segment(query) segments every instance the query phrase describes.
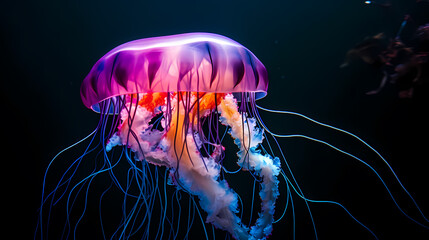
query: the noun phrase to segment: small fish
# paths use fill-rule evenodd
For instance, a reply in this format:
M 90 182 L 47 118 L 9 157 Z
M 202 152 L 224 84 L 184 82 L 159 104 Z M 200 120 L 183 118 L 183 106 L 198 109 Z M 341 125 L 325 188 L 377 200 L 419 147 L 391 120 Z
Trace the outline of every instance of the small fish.
M 364 3 L 367 5 L 373 5 L 382 7 L 387 8 L 391 7 L 391 5 L 390 1 L 388 1 L 384 3 L 382 3 L 374 1 L 365 1 Z

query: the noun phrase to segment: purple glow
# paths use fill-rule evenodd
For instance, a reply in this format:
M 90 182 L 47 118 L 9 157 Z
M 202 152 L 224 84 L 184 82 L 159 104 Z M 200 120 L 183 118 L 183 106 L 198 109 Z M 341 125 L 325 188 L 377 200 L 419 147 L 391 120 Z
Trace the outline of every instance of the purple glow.
M 255 92 L 257 99 L 266 96 L 268 84 L 267 72 L 264 66 L 255 55 L 242 45 L 226 37 L 209 33 L 189 33 L 176 35 L 135 40 L 121 45 L 115 48 L 98 60 L 84 80 L 81 89 L 81 98 L 86 107 L 98 111 L 98 103 L 109 98 L 128 94 L 158 92 L 177 92 L 181 91 L 229 93 L 234 92 Z

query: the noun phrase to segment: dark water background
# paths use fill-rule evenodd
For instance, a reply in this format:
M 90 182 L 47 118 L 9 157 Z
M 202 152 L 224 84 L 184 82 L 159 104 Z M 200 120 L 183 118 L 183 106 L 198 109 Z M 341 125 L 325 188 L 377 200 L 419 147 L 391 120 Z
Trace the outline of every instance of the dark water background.
M 268 97 L 257 102 L 262 106 L 299 112 L 357 134 L 378 150 L 386 158 L 425 213 L 429 214 L 428 179 L 428 105 L 420 100 L 398 99 L 395 87 L 390 85 L 378 95 L 368 97 L 364 92 L 376 88 L 382 73 L 359 61 L 344 69 L 339 68 L 347 50 L 367 36 L 382 32 L 391 37 L 395 35 L 405 14 L 411 14 L 414 20 L 403 32 L 409 35 L 419 24 L 429 21 L 429 3 L 410 1 L 391 1 L 392 7 L 388 9 L 366 5 L 361 1 L 232 1 L 100 1 L 21 1 L 2 3 L 1 16 L 2 82 L 1 92 L 3 111 L 2 117 L 3 137 L 3 182 L 2 193 L 5 221 L 12 232 L 4 231 L 3 236 L 16 236 L 20 239 L 31 239 L 36 225 L 44 170 L 53 156 L 62 149 L 89 134 L 97 125 L 98 115 L 82 106 L 79 93 L 80 83 L 97 59 L 117 45 L 135 39 L 197 31 L 218 33 L 236 40 L 251 50 L 267 66 L 270 82 Z M 408 220 L 397 210 L 377 178 L 361 164 L 319 144 L 300 139 L 290 139 L 281 142 L 295 175 L 308 198 L 334 200 L 343 203 L 356 217 L 367 225 L 382 239 L 429 239 L 429 232 Z M 351 138 L 313 125 L 295 117 L 263 114 L 266 123 L 275 131 L 282 133 L 300 133 L 328 140 L 374 165 L 404 205 L 410 205 L 384 164 L 361 144 Z M 338 207 L 324 204 L 311 204 L 320 239 L 371 239 L 367 232 L 353 221 Z M 296 197 L 296 239 L 314 239 L 310 220 L 302 202 Z M 281 222 L 274 225 L 272 239 L 292 239 L 291 214 L 287 214 Z M 99 223 L 85 222 L 79 235 L 84 240 L 99 232 Z M 200 229 L 195 229 L 192 235 L 202 237 Z M 234 185 L 252 185 L 244 180 Z M 417 216 L 416 210 L 406 210 L 413 216 Z M 277 211 L 283 211 L 280 204 Z

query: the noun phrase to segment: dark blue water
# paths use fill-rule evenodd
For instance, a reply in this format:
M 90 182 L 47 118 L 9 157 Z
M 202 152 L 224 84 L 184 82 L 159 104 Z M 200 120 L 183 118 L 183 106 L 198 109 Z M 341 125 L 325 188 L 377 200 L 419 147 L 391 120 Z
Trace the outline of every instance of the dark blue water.
M 128 3 L 113 1 L 20 1 L 3 4 L 1 17 L 2 79 L 1 95 L 4 108 L 2 118 L 4 148 L 3 153 L 4 186 L 2 197 L 8 199 L 3 207 L 7 212 L 5 220 L 20 238 L 31 238 L 36 225 L 44 169 L 57 152 L 87 135 L 95 128 L 99 117 L 80 103 L 79 85 L 97 59 L 115 46 L 134 39 L 197 31 L 218 33 L 236 40 L 251 50 L 266 66 L 270 79 L 269 94 L 259 104 L 270 108 L 296 111 L 357 134 L 378 150 L 389 162 L 425 212 L 429 213 L 427 166 L 428 105 L 419 99 L 400 99 L 395 85 L 388 85 L 379 95 L 367 96 L 364 92 L 376 88 L 382 76 L 379 70 L 358 61 L 343 70 L 339 68 L 347 51 L 366 37 L 382 32 L 391 38 L 396 35 L 405 14 L 410 14 L 413 20 L 403 29 L 404 41 L 411 41 L 413 31 L 420 25 L 429 21 L 429 2 L 391 1 L 391 8 L 363 4 L 363 1 L 222 1 L 211 2 L 191 1 L 132 1 Z M 428 239 L 429 231 L 414 224 L 399 213 L 376 177 L 367 169 L 352 159 L 343 156 L 315 143 L 293 139 L 281 141 L 291 166 L 308 198 L 340 201 L 382 239 L 402 238 L 415 239 Z M 345 136 L 325 130 L 293 117 L 262 114 L 267 124 L 279 133 L 300 133 L 325 139 L 365 159 L 378 169 L 405 207 L 410 205 L 384 164 L 361 144 Z M 320 239 L 370 239 L 370 235 L 337 207 L 323 204 L 317 205 L 311 204 Z M 314 239 L 311 222 L 303 203 L 296 197 L 296 239 Z M 292 239 L 291 213 L 275 225 L 271 239 Z M 88 221 L 82 228 L 90 235 L 97 233 L 100 224 Z M 194 236 L 201 236 L 201 229 L 195 229 Z M 406 210 L 411 215 L 416 216 L 416 210 Z M 249 184 L 238 180 L 234 185 Z M 95 210 L 90 215 L 98 216 Z

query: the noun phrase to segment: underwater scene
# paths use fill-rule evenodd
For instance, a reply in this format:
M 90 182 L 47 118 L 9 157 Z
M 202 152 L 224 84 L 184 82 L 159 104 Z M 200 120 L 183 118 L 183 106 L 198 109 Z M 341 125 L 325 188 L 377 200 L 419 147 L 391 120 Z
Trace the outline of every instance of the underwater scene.
M 73 1 L 9 2 L 4 5 L 1 24 L 5 36 L 1 39 L 4 56 L 2 98 L 4 107 L 4 193 L 8 235 L 21 239 L 379 239 L 429 239 L 429 188 L 427 147 L 429 128 L 429 0 L 334 1 L 219 1 Z

